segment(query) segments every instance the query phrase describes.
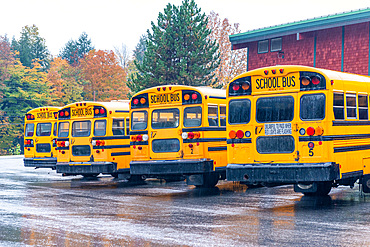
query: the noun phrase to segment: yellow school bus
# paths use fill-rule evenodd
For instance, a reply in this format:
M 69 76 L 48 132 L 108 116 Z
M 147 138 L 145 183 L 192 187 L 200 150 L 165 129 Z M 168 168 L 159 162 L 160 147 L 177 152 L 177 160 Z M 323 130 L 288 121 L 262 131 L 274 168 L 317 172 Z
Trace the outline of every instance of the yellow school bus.
M 61 107 L 53 107 L 50 106 L 46 107 L 40 107 L 29 111 L 25 116 L 24 139 L 24 167 L 49 168 L 54 169 L 57 161 L 56 141 L 57 133 L 57 122 L 58 112 Z
M 276 66 L 258 69 L 241 74 L 232 80 L 227 87 L 228 120 L 227 129 L 228 136 L 227 145 L 228 156 L 227 179 L 231 181 L 240 181 L 251 184 L 279 185 L 288 184 L 294 184 L 294 190 L 309 195 L 327 195 L 333 187 L 340 185 L 353 186 L 358 179 L 364 192 L 370 193 L 370 134 L 369 107 L 370 77 L 303 66 Z
M 157 178 L 174 179 L 185 175 L 188 184 L 192 185 L 210 187 L 216 185 L 219 179 L 225 179 L 226 173 L 226 90 L 214 89 L 207 87 L 197 87 L 174 85 L 155 87 L 144 90 L 134 95 L 130 102 L 131 128 L 130 126 L 132 160 L 130 166 L 130 174 L 138 176 Z
M 125 178 L 129 176 L 130 150 L 129 121 L 129 108 L 128 101 L 115 101 L 111 102 L 78 102 L 67 105 L 59 111 L 59 125 L 57 142 L 58 160 L 56 167 L 57 172 L 66 175 L 82 175 L 86 177 L 93 177 L 101 174 L 110 174 L 115 177 Z

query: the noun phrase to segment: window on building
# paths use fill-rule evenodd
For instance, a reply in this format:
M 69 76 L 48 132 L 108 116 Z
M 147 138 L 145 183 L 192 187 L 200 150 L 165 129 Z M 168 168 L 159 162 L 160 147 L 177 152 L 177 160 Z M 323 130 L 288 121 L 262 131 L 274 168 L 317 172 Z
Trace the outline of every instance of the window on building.
M 274 38 L 276 39 L 271 39 L 271 52 L 278 51 L 282 50 L 282 38 Z
M 264 41 L 259 41 L 258 44 L 258 53 L 266 53 L 268 52 L 268 48 L 269 42 L 268 40 L 262 40 Z

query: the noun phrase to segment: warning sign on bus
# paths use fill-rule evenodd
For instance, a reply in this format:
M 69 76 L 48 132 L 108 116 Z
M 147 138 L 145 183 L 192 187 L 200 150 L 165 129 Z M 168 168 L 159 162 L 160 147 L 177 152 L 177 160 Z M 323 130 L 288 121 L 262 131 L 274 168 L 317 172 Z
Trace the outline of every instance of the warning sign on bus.
M 265 124 L 264 128 L 265 130 L 265 135 L 291 135 L 292 133 L 292 128 L 291 123 L 272 123 L 270 124 Z

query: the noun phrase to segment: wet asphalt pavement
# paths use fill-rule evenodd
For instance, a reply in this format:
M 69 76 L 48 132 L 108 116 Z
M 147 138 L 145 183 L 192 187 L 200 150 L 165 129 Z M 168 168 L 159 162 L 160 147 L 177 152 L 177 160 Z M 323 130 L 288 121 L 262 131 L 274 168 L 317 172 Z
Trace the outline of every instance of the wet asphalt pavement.
M 147 181 L 143 184 L 129 184 L 123 181 L 117 181 L 108 176 L 101 176 L 97 179 L 87 180 L 79 176 L 63 177 L 49 169 L 35 169 L 23 167 L 23 157 L 0 157 L 0 246 L 370 246 L 370 196 L 360 193 L 357 186 L 353 189 L 346 187 L 333 188 L 328 197 L 314 198 L 306 197 L 294 192 L 292 186 L 247 189 L 243 184 L 221 181 L 215 189 L 197 189 L 182 182 L 167 183 L 163 181 L 155 180 Z

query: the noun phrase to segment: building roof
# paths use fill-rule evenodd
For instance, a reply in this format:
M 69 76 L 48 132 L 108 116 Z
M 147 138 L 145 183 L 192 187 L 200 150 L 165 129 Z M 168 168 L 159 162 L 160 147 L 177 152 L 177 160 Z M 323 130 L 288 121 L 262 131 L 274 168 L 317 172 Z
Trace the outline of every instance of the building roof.
M 293 34 L 319 30 L 337 27 L 354 24 L 362 23 L 370 21 L 370 8 L 365 8 L 367 9 L 362 9 L 325 16 L 289 23 L 258 29 L 253 30 L 242 33 L 232 35 L 228 36 L 232 45 L 267 39 L 289 35 Z

